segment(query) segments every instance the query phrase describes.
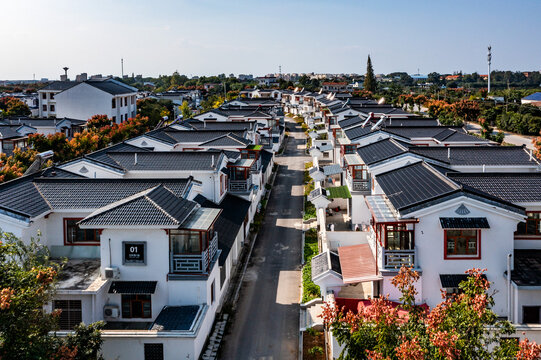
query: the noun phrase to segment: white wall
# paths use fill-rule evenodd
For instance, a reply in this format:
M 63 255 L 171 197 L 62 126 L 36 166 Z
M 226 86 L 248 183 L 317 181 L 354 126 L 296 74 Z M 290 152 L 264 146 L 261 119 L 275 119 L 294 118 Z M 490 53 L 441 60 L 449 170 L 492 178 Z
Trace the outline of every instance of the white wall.
M 349 246 L 363 244 L 367 244 L 368 240 L 369 232 L 353 231 L 326 231 L 326 235 L 330 245 L 330 250 L 336 252 L 339 247 Z
M 495 303 L 494 310 L 498 315 L 507 316 L 507 286 L 503 274 L 507 266 L 507 254 L 512 253 L 514 248 L 513 237 L 518 220 L 504 216 L 505 210 L 498 210 L 480 202 L 463 197 L 433 206 L 438 211 L 419 217 L 419 223 L 415 225 L 415 243 L 417 251 L 417 262 L 422 271 L 422 277 L 423 297 L 429 306 L 434 306 L 441 301 L 440 291 L 441 286 L 439 274 L 462 274 L 467 270 L 473 268 L 488 269 L 486 275 L 491 284 L 491 289 L 498 292 L 494 295 Z M 458 217 L 455 211 L 462 203 L 471 211 L 466 217 L 486 217 L 491 229 L 481 229 L 481 259 L 444 259 L 444 232 L 440 224 L 439 217 Z

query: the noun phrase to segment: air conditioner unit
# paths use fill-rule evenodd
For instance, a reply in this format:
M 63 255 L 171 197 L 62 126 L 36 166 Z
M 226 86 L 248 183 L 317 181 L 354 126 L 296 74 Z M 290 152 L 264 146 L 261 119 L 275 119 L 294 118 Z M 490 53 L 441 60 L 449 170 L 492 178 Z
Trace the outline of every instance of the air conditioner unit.
M 104 308 L 104 318 L 114 319 L 115 318 L 119 318 L 120 314 L 119 306 L 115 305 L 105 305 Z
M 109 267 L 105 268 L 105 278 L 108 279 L 118 279 L 120 275 L 120 273 L 118 267 Z

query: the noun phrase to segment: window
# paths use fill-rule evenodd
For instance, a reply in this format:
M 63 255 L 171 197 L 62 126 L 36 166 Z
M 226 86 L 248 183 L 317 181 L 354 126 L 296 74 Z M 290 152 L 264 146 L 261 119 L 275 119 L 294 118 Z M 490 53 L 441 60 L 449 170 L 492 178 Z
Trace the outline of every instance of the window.
M 14 148 L 14 143 L 11 141 L 4 140 L 2 143 L 2 149 L 5 150 L 13 150 Z
M 45 104 L 43 105 L 42 106 L 42 111 L 47 111 L 47 105 Z
M 476 229 L 463 229 L 459 230 L 444 230 L 445 242 L 445 258 L 458 257 L 473 258 L 480 259 L 480 230 Z
M 116 123 L 116 116 L 113 116 L 112 118 L 112 122 L 115 123 Z
M 212 281 L 210 292 L 211 290 L 211 306 L 214 302 L 215 298 L 215 280 L 213 280 L 213 283 Z
M 178 230 L 170 230 L 170 236 L 171 246 L 174 254 L 200 254 L 202 251 L 200 238 L 200 234 L 198 231 Z
M 394 224 L 390 225 L 385 225 L 386 241 L 386 250 L 410 250 L 414 249 L 414 232 L 413 227 L 409 230 L 406 224 Z
M 147 343 L 145 344 L 144 345 L 144 360 L 162 360 L 164 359 L 163 344 L 161 343 Z
M 541 307 L 539 306 L 523 306 L 523 323 L 526 324 L 528 323 L 533 324 L 539 324 L 540 322 L 540 313 Z
M 128 97 L 125 97 L 124 100 L 124 106 L 127 106 L 128 104 Z
M 42 93 L 42 99 L 45 100 L 47 99 L 47 93 Z
M 70 218 L 64 219 L 65 241 L 65 245 L 99 245 L 100 239 L 100 235 L 99 230 L 95 229 L 80 229 L 76 222 L 82 219 L 78 218 Z
M 526 222 L 519 223 L 515 235 L 524 235 L 541 236 L 541 212 L 527 212 L 527 217 Z
M 54 93 L 50 93 L 50 96 L 49 97 L 51 100 L 54 99 Z
M 122 318 L 151 318 L 151 295 L 142 295 L 122 295 L 121 299 L 122 307 Z
M 113 109 L 116 108 L 116 100 L 114 97 L 112 100 L 112 107 Z
M 55 106 L 56 105 L 52 104 L 50 106 L 50 112 L 54 112 L 55 110 Z
M 59 318 L 59 328 L 62 330 L 73 330 L 75 326 L 82 322 L 82 309 L 81 300 L 54 300 L 53 303 L 53 310 L 61 310 Z

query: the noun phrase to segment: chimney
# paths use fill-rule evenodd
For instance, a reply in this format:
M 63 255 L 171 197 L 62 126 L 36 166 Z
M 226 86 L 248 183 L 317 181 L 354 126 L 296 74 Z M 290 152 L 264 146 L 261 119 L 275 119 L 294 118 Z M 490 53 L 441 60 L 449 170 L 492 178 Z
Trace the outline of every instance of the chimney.
M 533 151 L 531 148 L 529 152 L 530 157 L 530 161 L 533 161 Z
M 484 163 L 482 167 L 482 172 L 485 173 L 486 171 L 486 166 Z
M 135 152 L 134 155 L 134 165 L 137 165 L 138 161 L 137 156 L 137 152 Z
M 448 156 L 447 154 L 448 158 L 449 160 L 451 156 L 451 149 L 452 148 L 448 147 Z
M 211 160 L 211 166 L 214 167 L 215 167 L 215 162 L 214 155 L 212 155 Z
M 206 121 L 204 120 L 203 121 L 205 130 L 206 128 Z

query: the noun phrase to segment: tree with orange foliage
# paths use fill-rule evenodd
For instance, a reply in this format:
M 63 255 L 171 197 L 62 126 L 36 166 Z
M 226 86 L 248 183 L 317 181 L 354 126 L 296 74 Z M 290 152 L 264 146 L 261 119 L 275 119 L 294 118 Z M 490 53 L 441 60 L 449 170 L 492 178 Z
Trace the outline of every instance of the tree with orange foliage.
M 339 344 L 344 346 L 340 359 L 430 360 L 457 359 L 510 359 L 533 360 L 539 358 L 541 347 L 526 340 L 519 342 L 505 339 L 516 331 L 508 321 L 500 320 L 491 309 L 494 304 L 493 296 L 489 292 L 490 284 L 483 275 L 483 270 L 477 269 L 467 270 L 468 279 L 460 283 L 461 293 L 450 297 L 442 291 L 443 302 L 429 310 L 415 304 L 416 290 L 414 284 L 419 278 L 419 274 L 410 268 L 403 267 L 393 279 L 392 284 L 402 292 L 401 305 L 397 307 L 385 297 L 370 299 L 370 306 L 364 306 L 356 313 L 337 308 L 335 304 L 326 303 L 322 315 L 326 329 L 332 332 Z

